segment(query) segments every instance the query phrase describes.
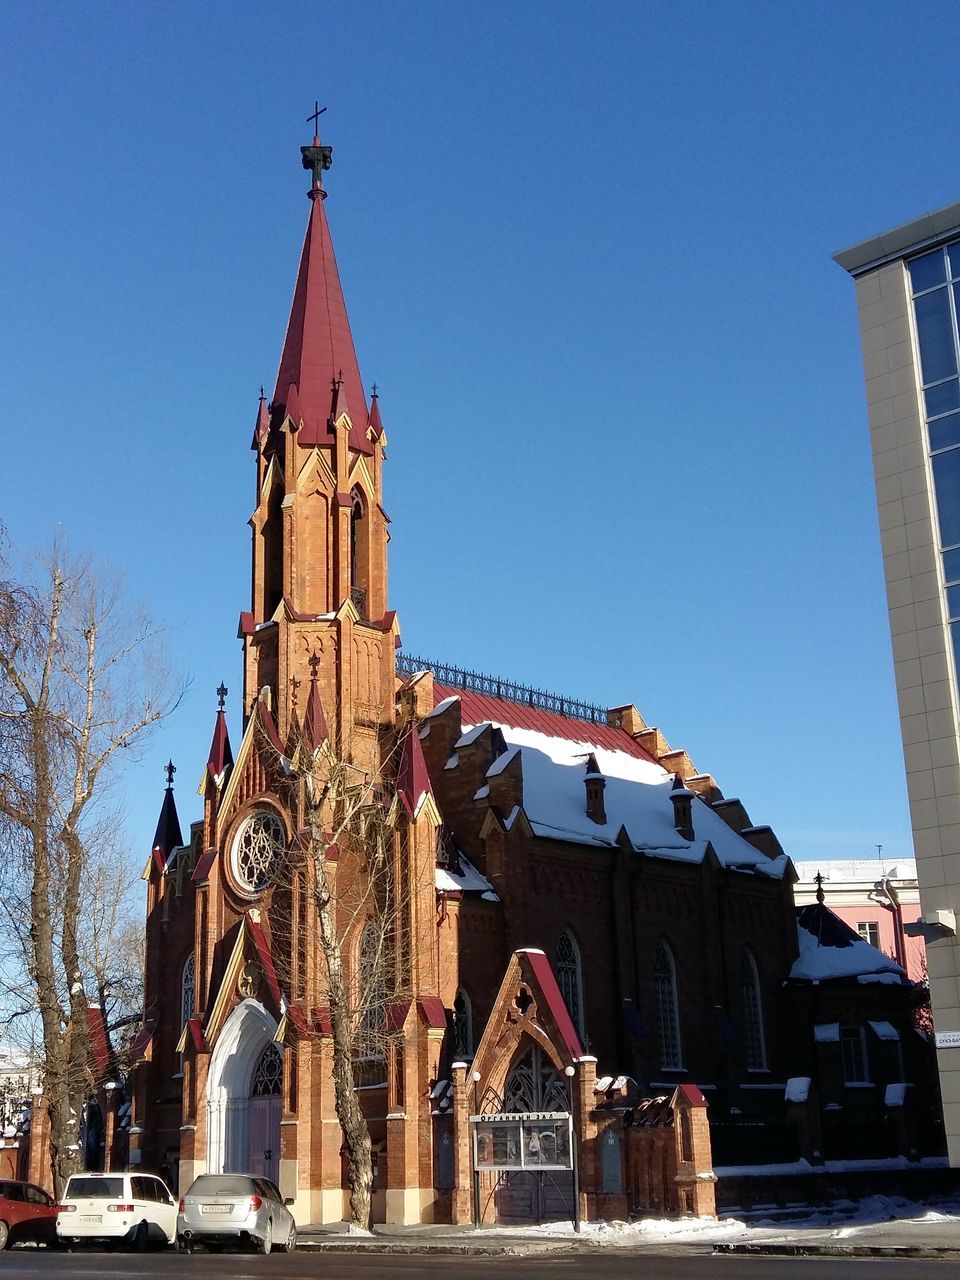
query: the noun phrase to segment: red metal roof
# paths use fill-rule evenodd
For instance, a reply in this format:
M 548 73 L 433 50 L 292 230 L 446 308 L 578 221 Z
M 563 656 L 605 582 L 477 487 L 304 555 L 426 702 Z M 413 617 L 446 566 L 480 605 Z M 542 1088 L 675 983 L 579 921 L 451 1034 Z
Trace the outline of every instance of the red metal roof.
M 553 1017 L 556 1027 L 571 1058 L 577 1059 L 583 1056 L 584 1051 L 549 961 L 544 953 L 536 950 L 521 950 L 518 954 L 524 957 L 535 975 L 542 994 Z
M 298 439 L 303 446 L 333 441 L 328 424 L 332 412 L 334 382 L 342 376 L 336 407 L 337 415 L 347 409 L 353 425 L 349 444 L 359 452 L 372 453 L 372 447 L 366 436 L 368 410 L 323 201 L 318 194 L 314 193 L 275 390 L 272 404 L 303 424 Z
M 207 768 L 209 776 L 214 779 L 220 776 L 226 767 L 233 764 L 232 750 L 230 746 L 225 713 L 221 708 L 217 713 L 214 732 L 208 757 Z
M 502 725 L 532 730 L 550 736 L 568 740 L 580 741 L 610 750 L 618 750 L 640 759 L 656 761 L 655 757 L 641 746 L 624 729 L 602 725 L 485 694 L 434 684 L 435 704 L 449 697 L 458 697 L 461 701 L 461 717 L 464 725 L 481 723 L 489 721 Z

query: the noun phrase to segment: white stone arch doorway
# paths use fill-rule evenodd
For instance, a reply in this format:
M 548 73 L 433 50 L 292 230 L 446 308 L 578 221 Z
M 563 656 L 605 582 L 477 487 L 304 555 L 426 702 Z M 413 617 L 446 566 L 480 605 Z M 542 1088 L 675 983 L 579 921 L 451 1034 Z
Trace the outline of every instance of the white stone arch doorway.
M 212 1053 L 207 1083 L 207 1170 L 212 1173 L 243 1172 L 278 1180 L 280 1151 L 281 1083 L 275 1057 L 281 1052 L 274 1042 L 277 1022 L 258 1000 L 246 999 L 238 1005 L 224 1025 Z

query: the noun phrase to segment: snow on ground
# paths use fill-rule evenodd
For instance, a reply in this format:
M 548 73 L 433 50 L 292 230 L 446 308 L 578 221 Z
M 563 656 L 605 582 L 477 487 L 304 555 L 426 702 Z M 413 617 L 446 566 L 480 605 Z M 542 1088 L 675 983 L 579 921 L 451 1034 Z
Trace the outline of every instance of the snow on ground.
M 748 1222 L 738 1217 L 665 1219 L 652 1218 L 626 1222 L 620 1221 L 583 1223 L 580 1238 L 594 1244 L 626 1247 L 646 1244 L 739 1242 L 754 1243 L 795 1242 L 809 1232 L 820 1242 L 851 1242 L 886 1223 L 903 1222 L 914 1228 L 942 1224 L 954 1228 L 960 1241 L 960 1197 L 925 1203 L 913 1202 L 902 1197 L 877 1194 L 860 1202 L 842 1201 L 816 1209 L 795 1208 L 787 1219 L 762 1218 Z M 535 1226 L 483 1228 L 473 1234 L 530 1237 L 575 1238 L 572 1222 L 564 1221 Z

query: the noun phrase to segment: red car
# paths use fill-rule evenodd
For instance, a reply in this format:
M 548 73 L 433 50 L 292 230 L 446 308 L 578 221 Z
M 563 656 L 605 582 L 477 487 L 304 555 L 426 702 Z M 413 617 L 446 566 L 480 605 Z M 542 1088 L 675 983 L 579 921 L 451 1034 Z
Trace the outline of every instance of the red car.
M 28 1240 L 51 1244 L 56 1242 L 56 1228 L 57 1208 L 56 1203 L 44 1190 L 30 1183 L 0 1180 L 0 1251 L 20 1241 Z

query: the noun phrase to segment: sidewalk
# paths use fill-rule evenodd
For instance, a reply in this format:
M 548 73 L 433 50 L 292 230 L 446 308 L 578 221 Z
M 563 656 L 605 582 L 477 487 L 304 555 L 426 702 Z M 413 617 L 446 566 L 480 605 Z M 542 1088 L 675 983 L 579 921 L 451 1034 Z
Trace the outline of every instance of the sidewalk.
M 301 1249 L 333 1252 L 421 1253 L 482 1256 L 524 1255 L 609 1248 L 632 1253 L 720 1253 L 757 1255 L 931 1258 L 960 1260 L 960 1202 L 920 1204 L 879 1196 L 860 1203 L 841 1202 L 827 1210 L 809 1211 L 778 1221 L 745 1221 L 739 1218 L 656 1220 L 628 1223 L 586 1223 L 578 1236 L 570 1223 L 552 1223 L 539 1227 L 491 1228 L 458 1227 L 449 1225 L 377 1226 L 372 1234 L 351 1233 L 346 1223 L 303 1227 L 299 1234 Z

